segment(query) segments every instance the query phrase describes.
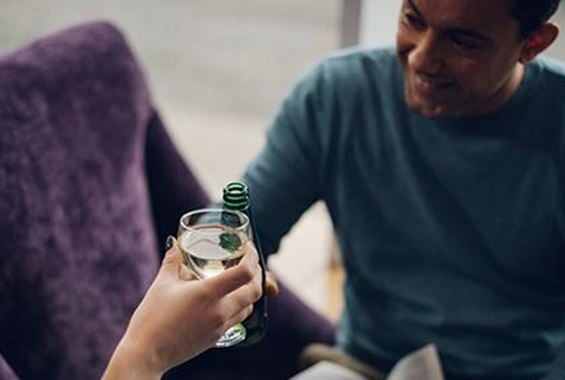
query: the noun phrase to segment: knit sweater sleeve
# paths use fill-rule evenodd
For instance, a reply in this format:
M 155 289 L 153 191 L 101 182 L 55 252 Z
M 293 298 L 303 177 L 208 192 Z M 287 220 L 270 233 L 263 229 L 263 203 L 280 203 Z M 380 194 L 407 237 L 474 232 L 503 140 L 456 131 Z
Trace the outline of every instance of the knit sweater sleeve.
M 254 216 L 265 253 L 270 254 L 277 251 L 281 239 L 308 207 L 322 198 L 324 178 L 324 147 L 325 135 L 329 133 L 332 124 L 327 120 L 332 114 L 328 108 L 329 96 L 325 91 L 326 72 L 323 65 L 317 65 L 301 79 L 284 100 L 267 133 L 267 140 L 263 149 L 248 167 L 243 177 L 249 186 Z

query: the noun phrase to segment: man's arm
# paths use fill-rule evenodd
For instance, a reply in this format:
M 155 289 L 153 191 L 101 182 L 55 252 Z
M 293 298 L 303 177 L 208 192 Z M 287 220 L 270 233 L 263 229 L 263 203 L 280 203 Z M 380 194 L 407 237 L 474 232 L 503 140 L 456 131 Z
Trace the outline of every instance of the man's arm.
M 262 151 L 250 164 L 244 174 L 243 179 L 249 186 L 252 209 L 265 255 L 278 251 L 280 239 L 284 236 L 306 209 L 318 200 L 323 198 L 323 178 L 324 136 L 329 132 L 330 126 L 326 119 L 331 114 L 325 105 L 326 98 L 322 84 L 321 67 L 317 67 L 301 80 L 284 100 L 267 134 L 267 141 Z

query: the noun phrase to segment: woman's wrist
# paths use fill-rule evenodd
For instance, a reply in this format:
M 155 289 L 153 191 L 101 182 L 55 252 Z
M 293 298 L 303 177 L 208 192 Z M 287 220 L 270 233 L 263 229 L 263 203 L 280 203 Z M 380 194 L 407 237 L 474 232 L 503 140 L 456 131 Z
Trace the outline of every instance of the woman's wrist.
M 114 352 L 102 380 L 112 380 L 116 379 L 125 380 L 129 379 L 148 380 L 160 379 L 164 372 L 160 366 L 156 356 L 152 354 L 150 349 L 147 349 L 143 344 L 132 339 L 126 333 Z

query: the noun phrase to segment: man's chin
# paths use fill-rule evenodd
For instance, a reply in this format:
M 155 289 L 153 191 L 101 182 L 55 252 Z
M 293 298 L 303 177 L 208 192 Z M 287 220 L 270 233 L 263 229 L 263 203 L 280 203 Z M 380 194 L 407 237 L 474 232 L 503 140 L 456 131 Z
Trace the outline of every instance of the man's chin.
M 447 105 L 443 102 L 438 100 L 434 102 L 422 96 L 418 96 L 414 91 L 410 91 L 410 88 L 405 88 L 405 92 L 404 96 L 406 104 L 409 109 L 423 117 L 436 119 L 451 116 L 453 116 L 453 110 Z
M 435 104 L 426 104 L 419 102 L 412 102 L 407 100 L 407 105 L 409 109 L 416 113 L 425 118 L 437 119 L 452 116 L 448 109 L 444 106 Z

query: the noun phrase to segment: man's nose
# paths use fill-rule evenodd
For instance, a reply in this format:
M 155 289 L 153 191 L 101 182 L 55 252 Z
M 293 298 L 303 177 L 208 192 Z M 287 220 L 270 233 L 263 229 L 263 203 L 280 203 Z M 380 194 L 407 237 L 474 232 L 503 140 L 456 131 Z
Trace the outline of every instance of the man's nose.
M 408 64 L 414 71 L 421 74 L 433 76 L 439 74 L 443 65 L 442 50 L 439 39 L 432 31 L 427 31 L 426 33 L 422 34 L 416 42 L 414 49 L 408 54 Z

